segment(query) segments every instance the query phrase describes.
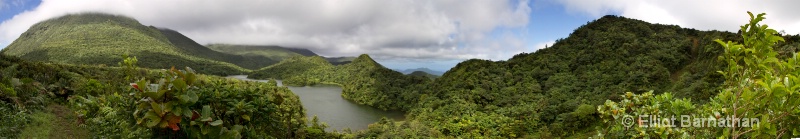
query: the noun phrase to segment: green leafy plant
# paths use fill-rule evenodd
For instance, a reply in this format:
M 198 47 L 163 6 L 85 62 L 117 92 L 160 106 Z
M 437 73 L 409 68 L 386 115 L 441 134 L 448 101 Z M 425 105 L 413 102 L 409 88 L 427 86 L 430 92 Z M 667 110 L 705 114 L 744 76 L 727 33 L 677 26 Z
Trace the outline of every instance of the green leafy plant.
M 187 67 L 184 71 L 173 68 L 164 72 L 161 79 L 158 79 L 155 83 L 145 80 L 141 80 L 136 83 L 130 83 L 136 92 L 134 96 L 137 101 L 137 109 L 133 114 L 137 120 L 137 124 L 150 128 L 169 128 L 174 131 L 182 130 L 180 124 L 184 124 L 184 127 L 189 127 L 190 136 L 205 137 L 231 137 L 235 138 L 240 137 L 239 132 L 243 127 L 240 125 L 230 125 L 232 129 L 222 126 L 224 121 L 213 115 L 211 107 L 207 105 L 203 106 L 200 112 L 191 108 L 198 100 L 197 88 L 193 86 L 197 78 L 193 70 Z
M 696 106 L 688 100 L 682 99 L 674 100 L 670 93 L 653 96 L 652 91 L 639 95 L 628 93 L 622 96 L 623 100 L 617 103 L 609 100 L 604 105 L 598 106 L 598 111 L 607 126 L 598 131 L 598 137 L 631 138 L 647 138 L 651 137 L 672 138 L 686 138 L 690 137 L 709 138 L 717 137 L 722 138 L 783 138 L 800 135 L 800 107 L 800 66 L 800 59 L 797 53 L 785 59 L 778 59 L 779 54 L 773 50 L 779 42 L 784 42 L 783 38 L 776 35 L 777 31 L 770 29 L 767 25 L 759 24 L 764 18 L 764 13 L 756 15 L 748 12 L 751 21 L 741 27 L 743 44 L 729 41 L 714 40 L 723 47 L 724 52 L 718 59 L 726 64 L 726 67 L 717 72 L 725 78 L 722 90 L 705 105 Z M 665 116 L 683 114 L 693 114 L 691 116 L 726 122 L 698 123 L 693 121 L 694 126 L 677 128 L 663 127 L 640 127 L 642 119 L 634 119 L 638 115 L 646 115 Z M 634 117 L 632 123 L 623 120 L 630 121 L 630 117 Z M 623 127 L 622 123 L 629 123 Z

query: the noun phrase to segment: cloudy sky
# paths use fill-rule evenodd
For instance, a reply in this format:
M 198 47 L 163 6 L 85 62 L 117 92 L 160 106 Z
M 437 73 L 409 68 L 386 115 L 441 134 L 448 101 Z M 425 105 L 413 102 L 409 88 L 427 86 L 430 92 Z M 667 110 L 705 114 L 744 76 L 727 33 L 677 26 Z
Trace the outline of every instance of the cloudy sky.
M 684 0 L 510 0 L 322 0 L 234 0 L 230 1 L 212 0 L 57 0 L 0 0 L 0 49 L 5 47 L 36 22 L 70 13 L 89 12 L 101 12 L 124 15 L 138 19 L 142 24 L 174 29 L 202 44 L 217 43 L 272 45 L 309 49 L 323 56 L 355 56 L 365 52 L 389 68 L 401 69 L 423 67 L 444 71 L 463 60 L 473 58 L 496 60 L 505 60 L 520 52 L 532 52 L 551 44 L 556 39 L 565 37 L 576 28 L 604 15 L 614 14 L 656 23 L 671 24 L 704 30 L 725 30 L 734 31 L 747 20 L 746 11 L 768 12 L 767 22 L 771 27 L 793 34 L 800 33 L 800 16 L 794 8 L 799 2 L 775 0 L 769 2 L 713 0 L 696 1 Z

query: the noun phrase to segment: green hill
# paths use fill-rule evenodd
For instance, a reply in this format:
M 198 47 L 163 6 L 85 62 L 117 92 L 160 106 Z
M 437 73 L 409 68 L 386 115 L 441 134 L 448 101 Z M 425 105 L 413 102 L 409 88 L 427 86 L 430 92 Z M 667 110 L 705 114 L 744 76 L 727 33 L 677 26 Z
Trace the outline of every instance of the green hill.
M 311 51 L 306 49 L 288 48 L 277 46 L 268 46 L 246 45 L 242 45 L 220 44 L 212 44 L 205 46 L 211 49 L 221 52 L 232 54 L 250 56 L 260 56 L 267 57 L 273 60 L 278 61 L 296 56 L 317 56 L 317 54 Z
M 417 71 L 421 71 L 426 73 L 428 74 L 440 76 L 444 74 L 444 72 L 440 71 L 436 71 L 431 69 L 425 68 L 418 68 L 414 69 L 404 69 L 406 70 L 394 69 L 402 73 L 406 74 L 410 74 Z
M 439 76 L 427 73 L 428 72 L 420 71 L 414 71 L 406 75 L 413 76 L 417 76 L 424 77 L 432 79 L 438 78 Z
M 357 57 L 326 57 L 325 59 L 330 63 L 334 65 L 341 65 L 349 63 L 353 61 Z
M 209 59 L 231 63 L 241 67 L 254 70 L 268 66 L 279 62 L 279 60 L 274 60 L 264 56 L 256 55 L 241 55 L 225 53 L 216 51 L 204 46 L 197 43 L 193 40 L 176 31 L 168 29 L 159 29 L 161 33 L 168 38 L 173 45 L 181 50 L 186 53 Z
M 269 78 L 282 79 L 286 85 L 299 86 L 313 85 L 321 83 L 328 84 L 337 84 L 343 87 L 343 97 L 358 103 L 389 110 L 407 110 L 411 108 L 410 102 L 416 102 L 419 98 L 419 92 L 409 92 L 404 88 L 413 88 L 420 87 L 431 81 L 426 77 L 412 76 L 404 75 L 399 72 L 386 68 L 373 60 L 370 56 L 363 54 L 349 63 L 335 66 L 327 62 L 323 58 L 318 56 L 306 57 L 292 57 L 279 63 L 253 72 L 247 77 L 257 79 L 267 79 Z
M 260 79 L 267 79 L 271 78 L 278 79 L 287 79 L 291 77 L 298 76 L 304 74 L 327 74 L 322 72 L 328 72 L 332 71 L 333 65 L 327 62 L 324 58 L 317 56 L 296 56 L 284 60 L 276 64 L 254 71 L 248 76 L 249 78 Z
M 432 84 L 422 88 L 407 88 L 406 92 L 421 92 L 420 99 L 410 111 L 411 118 L 406 119 L 404 126 L 372 125 L 378 127 L 365 132 L 359 137 L 386 137 L 387 133 L 394 137 L 413 138 L 420 134 L 404 134 L 406 130 L 415 133 L 424 132 L 431 136 L 457 136 L 465 138 L 474 138 L 478 136 L 491 136 L 505 138 L 557 138 L 561 137 L 586 138 L 595 134 L 593 125 L 602 123 L 597 119 L 596 106 L 608 100 L 619 101 L 624 92 L 641 93 L 650 90 L 657 92 L 672 92 L 676 98 L 689 98 L 695 102 L 704 103 L 717 94 L 724 79 L 717 71 L 724 65 L 716 59 L 723 51 L 715 39 L 741 41 L 740 36 L 734 33 L 715 31 L 700 31 L 672 25 L 651 24 L 643 21 L 615 16 L 605 16 L 580 27 L 566 38 L 557 40 L 552 47 L 541 49 L 535 52 L 518 54 L 506 61 L 468 60 L 460 63 L 435 80 Z M 783 36 L 788 42 L 779 44 L 775 47 L 783 57 L 789 57 L 799 48 L 798 37 L 794 36 Z
M 121 55 L 126 54 L 139 57 L 141 67 L 156 68 L 168 68 L 172 66 L 183 67 L 187 66 L 195 68 L 198 72 L 218 75 L 231 74 L 239 74 L 247 70 L 232 64 L 210 59 L 193 54 L 186 50 L 176 47 L 168 37 L 155 27 L 142 25 L 134 19 L 122 16 L 94 13 L 83 13 L 62 16 L 37 23 L 30 28 L 16 40 L 4 49 L 2 53 L 28 60 L 39 61 L 47 61 L 59 63 L 99 65 L 115 65 L 122 60 Z M 187 42 L 174 42 L 180 44 Z
M 247 56 L 260 56 L 267 57 L 275 61 L 279 61 L 293 57 L 298 56 L 320 56 L 315 53 L 307 49 L 295 48 L 289 48 L 278 46 L 269 45 L 265 46 L 255 45 L 243 45 L 221 44 L 212 44 L 205 46 L 216 51 L 231 54 Z M 330 63 L 334 65 L 339 65 L 346 64 L 354 60 L 356 57 L 325 57 L 324 59 Z

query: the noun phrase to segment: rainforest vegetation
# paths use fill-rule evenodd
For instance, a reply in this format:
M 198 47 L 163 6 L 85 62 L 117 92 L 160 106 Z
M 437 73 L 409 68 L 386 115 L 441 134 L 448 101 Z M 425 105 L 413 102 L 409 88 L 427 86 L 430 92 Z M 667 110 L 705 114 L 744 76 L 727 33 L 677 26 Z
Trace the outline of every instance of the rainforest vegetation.
M 552 46 L 529 53 L 522 53 L 503 61 L 472 59 L 461 62 L 438 78 L 424 73 L 408 75 L 386 68 L 365 54 L 344 63 L 337 63 L 323 57 L 287 49 L 287 55 L 249 51 L 262 48 L 248 47 L 237 50 L 228 45 L 201 46 L 175 31 L 144 26 L 131 18 L 101 14 L 68 15 L 38 23 L 0 54 L 0 135 L 12 138 L 23 138 L 63 136 L 56 125 L 77 126 L 75 134 L 66 135 L 81 138 L 714 138 L 784 138 L 800 136 L 800 92 L 800 84 L 797 52 L 800 36 L 781 34 L 761 23 L 765 14 L 749 14 L 750 19 L 737 33 L 718 31 L 702 31 L 671 25 L 651 24 L 643 21 L 616 16 L 605 16 L 580 27 L 567 37 L 556 41 Z M 343 90 L 342 97 L 357 103 L 387 110 L 400 110 L 407 112 L 405 121 L 394 121 L 385 117 L 362 131 L 325 132 L 326 126 L 314 118 L 307 117 L 299 99 L 288 88 L 276 86 L 275 78 L 290 86 L 309 86 L 319 84 L 340 85 Z M 761 122 L 746 127 L 706 128 L 714 124 L 699 124 L 707 127 L 647 127 L 640 115 L 670 116 L 683 114 L 706 118 L 754 118 Z M 227 75 L 247 73 L 251 79 L 273 79 L 267 83 L 243 81 L 205 74 Z M 131 56 L 111 55 L 124 51 Z M 116 35 L 91 35 L 96 33 Z

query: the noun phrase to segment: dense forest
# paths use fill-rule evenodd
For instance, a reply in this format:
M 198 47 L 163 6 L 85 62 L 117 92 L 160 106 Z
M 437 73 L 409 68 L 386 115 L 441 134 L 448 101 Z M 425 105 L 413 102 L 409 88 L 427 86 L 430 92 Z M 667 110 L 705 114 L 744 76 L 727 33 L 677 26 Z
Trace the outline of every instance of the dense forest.
M 277 64 L 254 71 L 249 76 L 249 78 L 260 79 L 282 79 L 284 84 L 292 86 L 302 86 L 320 84 L 333 84 L 343 86 L 343 97 L 359 103 L 387 110 L 409 110 L 414 103 L 419 99 L 420 92 L 417 90 L 409 90 L 405 88 L 418 88 L 422 87 L 431 81 L 428 77 L 420 76 L 406 76 L 399 72 L 384 67 L 365 54 L 356 58 L 351 62 L 346 64 L 334 66 L 321 57 L 317 56 L 311 57 L 293 57 Z
M 405 122 L 392 122 L 388 119 L 371 126 L 369 130 L 359 133 L 358 137 L 383 137 L 454 136 L 470 138 L 477 137 L 516 137 L 531 138 L 576 137 L 584 138 L 595 135 L 592 127 L 602 125 L 595 106 L 601 105 L 608 100 L 619 101 L 626 99 L 624 92 L 668 92 L 676 98 L 684 98 L 704 105 L 722 89 L 726 78 L 717 72 L 727 65 L 716 58 L 725 51 L 714 39 L 742 42 L 741 34 L 718 31 L 701 31 L 670 25 L 651 24 L 643 21 L 615 16 L 605 16 L 580 27 L 568 37 L 557 41 L 553 46 L 530 53 L 519 54 L 506 61 L 468 60 L 460 63 L 432 82 L 428 82 L 405 77 L 395 72 L 382 72 L 382 66 L 363 60 L 363 55 L 352 63 L 332 68 L 328 66 L 269 67 L 252 72 L 253 78 L 276 78 L 292 81 L 300 77 L 300 85 L 310 85 L 305 83 L 333 82 L 346 88 L 342 97 L 364 104 L 386 109 L 399 109 L 409 112 Z M 775 44 L 780 57 L 790 57 L 799 47 L 797 35 L 781 36 L 788 41 Z M 349 77 L 335 77 L 342 74 Z M 293 71 L 288 73 L 279 71 Z
M 280 54 L 280 62 L 268 60 L 277 53 L 241 53 L 261 48 L 227 49 L 227 45 L 202 46 L 175 31 L 144 26 L 131 18 L 101 14 L 66 15 L 36 24 L 0 53 L 0 118 L 0 135 L 12 138 L 48 138 L 68 133 L 49 133 L 59 128 L 81 126 L 67 136 L 91 138 L 690 138 L 737 137 L 752 138 L 786 138 L 800 135 L 800 98 L 800 82 L 797 52 L 800 45 L 800 35 L 781 34 L 761 23 L 764 14 L 750 15 L 750 20 L 736 33 L 717 31 L 702 31 L 671 25 L 652 24 L 639 20 L 616 16 L 605 16 L 579 27 L 567 37 L 556 41 L 552 46 L 529 53 L 522 53 L 503 61 L 472 59 L 461 62 L 438 78 L 424 72 L 408 75 L 386 68 L 365 54 L 336 63 L 327 58 L 303 52 Z M 326 126 L 314 118 L 307 117 L 298 97 L 286 87 L 278 87 L 275 78 L 290 86 L 306 86 L 320 84 L 341 85 L 343 98 L 362 104 L 386 110 L 399 110 L 407 112 L 405 121 L 395 121 L 384 118 L 361 131 L 325 132 Z M 761 121 L 750 126 L 733 123 L 700 123 L 693 127 L 676 128 L 663 126 L 643 127 L 647 122 L 633 117 L 642 115 L 667 116 L 687 114 L 717 120 L 728 118 L 754 118 Z M 244 81 L 203 74 L 228 75 L 247 73 L 251 79 L 273 79 L 267 83 Z M 735 125 L 727 128 L 705 128 L 711 125 Z M 70 30 L 89 28 L 93 31 L 75 32 Z M 121 52 L 129 53 L 132 57 L 113 55 Z

